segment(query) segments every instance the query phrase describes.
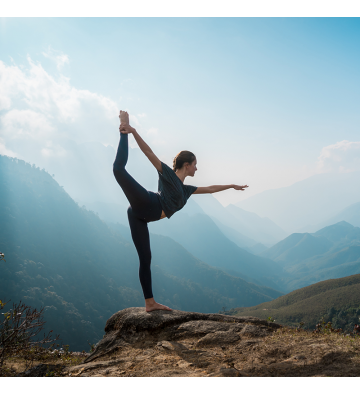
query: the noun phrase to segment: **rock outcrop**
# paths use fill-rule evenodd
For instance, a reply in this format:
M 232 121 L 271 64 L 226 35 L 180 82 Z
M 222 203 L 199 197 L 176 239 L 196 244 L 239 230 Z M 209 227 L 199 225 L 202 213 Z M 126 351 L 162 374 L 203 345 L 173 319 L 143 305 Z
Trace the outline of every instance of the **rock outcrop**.
M 48 361 L 59 365 L 39 365 L 21 375 L 29 376 L 102 377 L 227 377 L 260 376 L 295 377 L 321 376 L 325 377 L 338 376 L 351 376 L 358 377 L 360 373 L 360 341 L 359 337 L 349 338 L 337 333 L 327 334 L 318 334 L 300 329 L 285 327 L 253 317 L 237 317 L 218 314 L 206 314 L 178 311 L 155 311 L 147 314 L 144 308 L 129 308 L 118 312 L 107 321 L 103 338 L 96 346 L 95 351 L 79 364 L 67 364 L 67 358 L 63 361 Z
M 143 363 L 142 371 L 144 375 L 187 376 L 189 368 L 202 369 L 206 368 L 206 373 L 215 376 L 241 376 L 240 372 L 230 364 L 220 367 L 209 350 L 214 347 L 223 350 L 230 346 L 235 346 L 239 343 L 254 343 L 251 339 L 265 337 L 281 326 L 280 325 L 253 317 L 235 317 L 219 314 L 207 314 L 175 310 L 171 311 L 159 310 L 148 313 L 144 308 L 127 308 L 116 313 L 108 319 L 105 328 L 105 335 L 96 346 L 94 352 L 88 356 L 82 365 L 75 366 L 67 369 L 67 374 L 79 376 L 100 375 L 105 376 L 116 371 L 116 375 L 128 374 L 136 364 Z M 165 369 L 166 373 L 157 372 L 151 373 L 151 367 L 162 362 L 170 364 L 172 369 Z M 170 363 L 171 356 L 175 360 Z M 211 359 L 215 365 L 211 367 Z
M 109 318 L 106 324 L 104 338 L 97 344 L 93 353 L 86 359 L 85 363 L 93 361 L 98 358 L 128 345 L 153 345 L 165 341 L 176 341 L 188 339 L 197 339 L 196 346 L 221 345 L 238 342 L 244 337 L 260 337 L 265 336 L 275 329 L 280 327 L 280 325 L 253 317 L 243 317 L 239 318 L 220 314 L 208 314 L 175 310 L 171 311 L 158 310 L 147 313 L 144 308 L 129 308 L 119 311 Z

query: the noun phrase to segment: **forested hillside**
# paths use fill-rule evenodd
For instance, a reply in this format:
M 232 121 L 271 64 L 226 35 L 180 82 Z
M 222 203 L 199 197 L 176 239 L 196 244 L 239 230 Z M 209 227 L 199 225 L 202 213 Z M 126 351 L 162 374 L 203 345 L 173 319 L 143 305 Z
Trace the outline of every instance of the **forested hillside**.
M 64 344 L 69 344 L 73 350 L 88 349 L 88 342 L 95 343 L 102 337 L 105 322 L 115 312 L 126 307 L 145 306 L 138 276 L 138 257 L 134 246 L 115 229 L 110 229 L 96 214 L 78 206 L 47 172 L 19 160 L 0 156 L 0 183 L 1 187 L 0 202 L 0 250 L 5 253 L 6 262 L 1 262 L 0 291 L 1 299 L 22 300 L 33 307 L 46 306 L 45 318 L 48 322 L 47 327 L 60 334 Z M 240 278 L 233 277 L 200 261 L 177 243 L 165 236 L 151 235 L 153 258 L 152 268 L 153 288 L 157 302 L 168 304 L 175 309 L 208 313 L 217 312 L 223 307 L 250 306 L 277 298 L 281 293 L 272 289 L 248 283 Z
M 263 303 L 257 306 L 245 308 L 237 308 L 229 311 L 229 314 L 240 316 L 254 316 L 265 319 L 271 317 L 278 323 L 285 325 L 297 325 L 301 322 L 305 323 L 305 328 L 310 328 L 314 329 L 316 324 L 323 318 L 326 322 L 332 322 L 334 328 L 341 328 L 344 330 L 352 331 L 355 324 L 359 324 L 360 312 L 360 274 L 337 279 L 324 281 L 302 288 L 280 297 L 274 301 Z

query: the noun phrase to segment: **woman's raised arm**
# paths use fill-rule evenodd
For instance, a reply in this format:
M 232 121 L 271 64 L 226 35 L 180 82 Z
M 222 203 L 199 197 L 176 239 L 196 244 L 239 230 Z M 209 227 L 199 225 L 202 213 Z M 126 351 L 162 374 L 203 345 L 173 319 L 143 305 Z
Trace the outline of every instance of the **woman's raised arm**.
M 151 149 L 141 137 L 135 129 L 129 125 L 124 124 L 126 125 L 120 125 L 120 129 L 119 127 L 121 133 L 132 133 L 139 147 L 142 151 L 148 158 L 155 168 L 162 173 L 162 167 L 161 162 L 153 152 Z

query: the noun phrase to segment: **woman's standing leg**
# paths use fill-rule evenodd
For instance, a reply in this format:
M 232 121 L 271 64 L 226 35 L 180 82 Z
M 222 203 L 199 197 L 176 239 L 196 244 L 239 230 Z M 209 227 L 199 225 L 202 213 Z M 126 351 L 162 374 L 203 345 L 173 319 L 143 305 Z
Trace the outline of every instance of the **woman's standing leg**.
M 127 212 L 133 241 L 138 253 L 139 257 L 140 264 L 139 269 L 139 275 L 140 281 L 145 299 L 153 298 L 150 265 L 151 267 L 151 257 L 150 240 L 148 228 L 147 223 L 143 219 L 139 218 L 135 215 L 131 206 L 130 205 Z

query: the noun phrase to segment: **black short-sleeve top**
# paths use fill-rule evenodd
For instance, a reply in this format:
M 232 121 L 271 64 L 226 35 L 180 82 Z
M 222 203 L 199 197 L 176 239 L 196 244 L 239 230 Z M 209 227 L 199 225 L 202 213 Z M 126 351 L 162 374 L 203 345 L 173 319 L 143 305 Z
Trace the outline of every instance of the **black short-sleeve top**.
M 196 191 L 197 187 L 189 185 L 184 185 L 183 183 L 171 168 L 165 164 L 166 163 L 161 162 L 162 166 L 162 173 L 158 170 L 159 177 L 158 186 L 158 190 L 157 194 L 159 195 L 161 205 L 168 219 L 177 211 L 183 208 L 190 196 Z

